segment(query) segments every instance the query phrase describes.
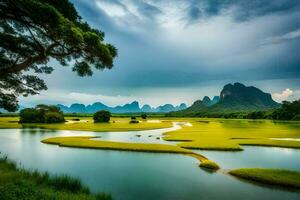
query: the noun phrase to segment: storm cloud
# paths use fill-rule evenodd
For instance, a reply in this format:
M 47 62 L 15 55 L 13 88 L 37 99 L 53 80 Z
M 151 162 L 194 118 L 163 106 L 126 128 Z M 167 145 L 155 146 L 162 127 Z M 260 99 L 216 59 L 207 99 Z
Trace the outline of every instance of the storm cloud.
M 248 0 L 143 0 L 71 0 L 84 20 L 96 28 L 103 30 L 106 35 L 105 40 L 115 45 L 119 51 L 119 55 L 112 70 L 95 73 L 93 77 L 82 79 L 73 74 L 70 69 L 60 67 L 55 62 L 56 67 L 55 76 L 45 77 L 50 88 L 59 88 L 66 93 L 79 92 L 87 92 L 99 95 L 113 96 L 124 95 L 134 98 L 143 96 L 141 91 L 162 91 L 185 88 L 191 93 L 191 87 L 194 91 L 208 84 L 215 85 L 215 92 L 224 83 L 240 81 L 252 83 L 273 80 L 281 80 L 285 85 L 268 86 L 261 84 L 268 92 L 279 92 L 287 88 L 299 90 L 298 86 L 300 82 L 300 0 L 262 0 L 258 1 Z M 196 98 L 194 94 L 185 100 L 190 102 Z M 162 99 L 167 96 L 168 92 L 160 93 Z M 198 97 L 206 95 L 199 92 Z

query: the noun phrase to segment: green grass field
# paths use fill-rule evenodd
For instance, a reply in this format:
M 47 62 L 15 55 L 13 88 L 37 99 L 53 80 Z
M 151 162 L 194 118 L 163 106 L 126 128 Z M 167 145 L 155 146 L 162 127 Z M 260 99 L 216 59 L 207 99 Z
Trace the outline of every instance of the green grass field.
M 185 148 L 192 149 L 214 150 L 229 151 L 238 151 L 243 150 L 241 145 L 266 146 L 279 147 L 296 148 L 300 148 L 300 141 L 282 140 L 275 140 L 271 138 L 300 138 L 300 122 L 281 122 L 279 121 L 275 122 L 268 120 L 243 120 L 233 119 L 229 120 L 223 119 L 203 119 L 197 118 L 191 119 L 185 119 L 193 125 L 191 126 L 182 126 L 182 129 L 177 130 L 165 133 L 163 139 L 171 141 L 179 141 L 178 146 Z
M 176 145 L 159 144 L 137 143 L 116 142 L 96 140 L 90 140 L 94 137 L 54 137 L 46 139 L 40 141 L 47 144 L 53 144 L 65 147 L 87 148 L 98 149 L 109 150 L 132 151 L 142 152 L 163 153 L 174 153 L 187 155 L 195 158 L 202 162 L 207 159 L 203 156 L 186 149 L 180 147 Z
M 91 194 L 88 188 L 84 187 L 79 180 L 70 177 L 64 176 L 50 176 L 46 173 L 32 172 L 17 168 L 15 163 L 8 161 L 7 158 L 0 158 L 0 199 L 3 200 L 55 200 L 108 200 L 112 199 L 110 195 L 106 194 Z
M 76 117 L 76 119 L 80 119 L 80 121 L 73 121 L 74 117 L 68 117 L 64 118 L 69 122 L 64 123 L 50 124 L 18 124 L 19 118 L 17 117 L 0 117 L 0 128 L 17 128 L 36 127 L 49 129 L 66 130 L 71 130 L 92 131 L 103 132 L 108 131 L 110 132 L 129 131 L 148 130 L 172 127 L 171 121 L 163 121 L 157 122 L 156 118 L 152 120 L 150 117 L 148 120 L 140 120 L 140 123 L 135 124 L 129 123 L 131 118 L 112 117 L 110 123 L 94 123 L 92 117 Z
M 272 185 L 291 188 L 300 189 L 300 172 L 284 170 L 280 169 L 262 169 L 256 168 L 258 169 L 252 168 L 248 168 L 250 169 L 244 168 L 246 169 L 238 169 L 232 170 L 228 173 L 239 178 L 247 180 L 253 181 L 270 185 Z
M 16 128 L 37 127 L 50 129 L 69 130 L 96 131 L 106 132 L 147 130 L 171 127 L 173 122 L 189 122 L 191 126 L 182 125 L 182 128 L 178 130 L 164 133 L 164 140 L 174 141 L 178 142 L 177 146 L 187 149 L 217 150 L 224 151 L 238 151 L 243 150 L 242 145 L 265 146 L 279 147 L 296 148 L 300 148 L 300 141 L 279 140 L 275 140 L 271 138 L 300 138 L 300 122 L 285 122 L 279 121 L 275 122 L 268 120 L 262 120 L 216 119 L 194 118 L 151 118 L 147 120 L 140 120 L 140 123 L 129 123 L 131 118 L 121 117 L 113 117 L 109 123 L 93 123 L 92 117 L 77 117 L 81 121 L 72 121 L 73 117 L 66 117 L 67 123 L 53 124 L 18 124 L 18 117 L 0 117 L 0 128 Z

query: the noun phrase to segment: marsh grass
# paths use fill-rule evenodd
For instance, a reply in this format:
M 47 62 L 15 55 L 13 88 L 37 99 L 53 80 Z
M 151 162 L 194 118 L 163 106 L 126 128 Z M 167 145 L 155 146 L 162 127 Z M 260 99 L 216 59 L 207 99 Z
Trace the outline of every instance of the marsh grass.
M 83 186 L 79 180 L 65 175 L 61 176 L 51 176 L 47 173 L 43 173 L 36 171 L 29 171 L 22 168 L 18 168 L 14 162 L 8 160 L 7 157 L 0 157 L 0 199 L 4 199 L 17 200 L 22 199 L 27 200 L 36 200 L 41 199 L 48 200 L 52 199 L 81 200 L 106 200 L 111 199 L 111 195 L 102 193 L 103 194 L 92 195 L 87 187 Z
M 211 160 L 206 160 L 202 161 L 199 165 L 199 167 L 215 171 L 219 169 L 220 169 L 219 165 L 213 161 Z
M 90 140 L 94 137 L 88 137 L 90 136 L 84 137 L 78 137 L 74 136 L 76 137 L 55 137 L 42 140 L 41 142 L 49 144 L 54 144 L 65 147 L 87 148 L 98 149 L 116 150 L 127 151 L 151 152 L 164 153 L 175 153 L 188 154 L 192 152 L 190 151 L 182 148 L 175 145 L 157 144 L 143 143 L 137 143 L 117 142 L 97 140 Z
M 188 118 L 184 120 L 190 122 L 193 126 L 182 126 L 182 128 L 177 130 L 164 133 L 164 139 L 170 141 L 175 141 L 179 142 L 177 145 L 183 148 L 190 149 L 212 150 L 225 151 L 239 151 L 243 150 L 242 145 L 264 146 L 294 148 L 300 148 L 300 141 L 295 141 L 273 140 L 270 138 L 300 138 L 300 124 L 296 122 L 290 122 L 263 120 L 240 120 L 236 119 L 232 120 L 220 119 L 201 119 L 201 123 L 199 123 L 199 118 L 192 119 Z
M 276 186 L 291 188 L 300 189 L 300 172 L 280 169 L 273 169 L 251 168 L 244 168 L 242 169 L 237 169 L 229 171 L 229 175 L 230 174 L 239 178 L 247 180 L 265 184 Z
M 94 123 L 92 117 L 78 117 L 79 121 L 85 121 L 81 123 L 66 123 L 46 124 L 30 123 L 22 124 L 18 123 L 20 117 L 0 117 L 0 129 L 7 128 L 21 128 L 25 127 L 38 128 L 50 129 L 59 130 L 75 130 L 86 131 L 107 132 L 132 131 L 147 130 L 164 128 L 168 128 L 172 127 L 172 121 L 163 121 L 160 123 L 154 123 L 150 121 L 152 120 L 146 121 L 142 121 L 139 123 L 130 123 L 130 118 L 111 117 L 111 123 Z M 65 117 L 66 121 L 72 121 L 73 117 Z M 14 121 L 13 123 L 9 121 Z

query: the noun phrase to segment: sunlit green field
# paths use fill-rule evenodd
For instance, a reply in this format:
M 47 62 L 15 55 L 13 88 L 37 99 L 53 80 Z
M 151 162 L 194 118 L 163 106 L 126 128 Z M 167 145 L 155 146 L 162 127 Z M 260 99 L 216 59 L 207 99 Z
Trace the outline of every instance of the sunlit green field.
M 170 141 L 178 141 L 177 145 L 183 148 L 194 149 L 236 151 L 243 150 L 242 145 L 265 146 L 296 148 L 300 148 L 300 122 L 291 122 L 263 120 L 216 119 L 188 118 L 157 118 L 144 120 L 140 120 L 140 123 L 132 124 L 130 123 L 130 118 L 113 117 L 109 123 L 93 123 L 93 119 L 90 117 L 79 117 L 80 121 L 72 121 L 73 117 L 66 117 L 67 122 L 58 124 L 18 124 L 18 117 L 0 117 L 0 128 L 18 128 L 35 127 L 51 129 L 68 130 L 95 131 L 105 132 L 146 130 L 172 127 L 172 122 L 189 122 L 191 126 L 182 126 L 182 128 L 178 130 L 164 133 L 164 139 Z M 285 140 L 286 138 L 299 139 L 297 140 Z M 280 141 L 280 138 L 285 139 Z
M 140 123 L 135 124 L 130 122 L 130 118 L 112 117 L 110 123 L 94 123 L 92 117 L 75 117 L 81 121 L 73 121 L 74 117 L 65 117 L 67 123 L 49 124 L 18 124 L 19 118 L 17 117 L 0 117 L 0 128 L 18 128 L 35 127 L 51 129 L 66 130 L 94 131 L 104 132 L 105 131 L 115 132 L 118 131 L 129 131 L 146 130 L 164 128 L 172 127 L 171 121 L 159 121 L 156 119 L 140 120 Z
M 300 148 L 300 137 L 300 122 L 275 122 L 267 120 L 237 120 L 215 119 L 187 119 L 193 126 L 184 126 L 180 129 L 175 131 L 165 133 L 164 140 L 177 141 L 180 147 L 194 149 L 217 150 L 242 150 L 242 145 L 266 146 Z M 280 140 L 280 138 L 286 138 L 297 139 L 295 140 Z
M 172 122 L 185 122 L 188 124 L 180 124 L 181 128 L 177 130 L 164 133 L 163 139 L 170 141 L 176 141 L 176 143 L 170 144 L 135 143 L 125 142 L 117 142 L 98 140 L 94 140 L 90 137 L 78 137 L 74 131 L 74 137 L 60 137 L 46 138 L 41 142 L 67 147 L 105 149 L 115 150 L 148 152 L 159 153 L 176 153 L 182 154 L 196 158 L 201 162 L 199 166 L 206 169 L 217 170 L 223 167 L 208 158 L 192 151 L 192 149 L 218 150 L 221 151 L 242 151 L 244 145 L 279 147 L 296 148 L 300 148 L 300 122 L 295 122 L 281 121 L 259 120 L 218 119 L 188 118 L 157 118 L 144 120 L 138 119 L 141 123 L 131 124 L 129 117 L 113 117 L 109 123 L 93 123 L 92 117 L 79 117 L 80 121 L 74 120 L 74 117 L 66 117 L 67 122 L 59 124 L 18 124 L 18 117 L 0 117 L 0 128 L 20 128 L 35 127 L 51 129 L 68 130 L 99 131 L 104 132 L 147 130 L 172 127 Z M 280 185 L 295 187 L 299 187 L 298 176 L 298 172 L 280 171 L 282 176 L 277 176 L 277 171 L 266 169 L 243 169 L 239 170 L 233 170 L 228 173 L 242 178 L 269 184 Z
M 243 169 L 231 170 L 229 173 L 234 176 L 244 179 L 252 181 L 256 181 L 262 183 L 280 186 L 285 187 L 300 189 L 300 172 L 278 169 L 258 169 L 260 168 L 254 169 L 248 169 L 247 168 Z

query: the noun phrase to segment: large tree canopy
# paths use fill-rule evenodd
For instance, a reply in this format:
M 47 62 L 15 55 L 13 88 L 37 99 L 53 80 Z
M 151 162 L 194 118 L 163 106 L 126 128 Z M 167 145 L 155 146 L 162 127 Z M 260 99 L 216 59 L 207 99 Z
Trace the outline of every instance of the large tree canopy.
M 65 66 L 70 62 L 74 63 L 72 70 L 80 76 L 91 76 L 93 72 L 92 68 L 99 69 L 112 68 L 113 64 L 113 60 L 117 55 L 117 50 L 114 46 L 104 43 L 104 33 L 98 30 L 92 28 L 85 22 L 83 22 L 72 4 L 67 0 L 0 0 L 0 107 L 10 111 L 15 111 L 18 107 L 17 97 L 21 95 L 25 96 L 37 94 L 42 90 L 48 89 L 43 80 L 38 77 L 36 73 L 51 73 L 53 69 L 48 63 L 50 59 L 57 60 L 61 65 Z

